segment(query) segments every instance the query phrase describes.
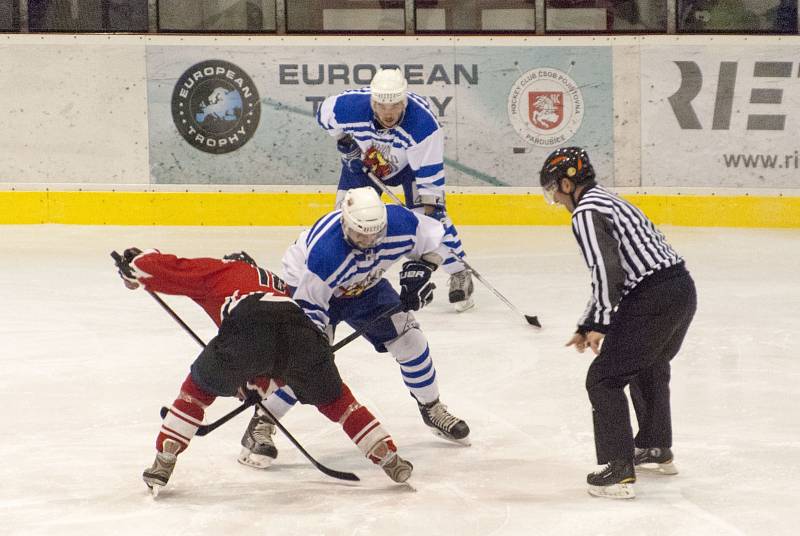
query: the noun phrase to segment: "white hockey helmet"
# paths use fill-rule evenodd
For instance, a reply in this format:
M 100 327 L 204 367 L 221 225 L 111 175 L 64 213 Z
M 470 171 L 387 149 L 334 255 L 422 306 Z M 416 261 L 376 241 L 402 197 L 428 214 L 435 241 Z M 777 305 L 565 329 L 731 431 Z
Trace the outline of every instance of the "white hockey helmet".
M 387 220 L 386 208 L 377 192 L 371 187 L 362 187 L 348 190 L 345 195 L 342 204 L 341 222 L 345 237 L 351 244 L 360 249 L 367 249 L 377 246 L 382 241 L 386 234 Z
M 400 69 L 379 69 L 373 77 L 370 85 L 371 95 L 371 99 L 374 103 L 391 104 L 405 102 L 406 98 L 407 81 Z

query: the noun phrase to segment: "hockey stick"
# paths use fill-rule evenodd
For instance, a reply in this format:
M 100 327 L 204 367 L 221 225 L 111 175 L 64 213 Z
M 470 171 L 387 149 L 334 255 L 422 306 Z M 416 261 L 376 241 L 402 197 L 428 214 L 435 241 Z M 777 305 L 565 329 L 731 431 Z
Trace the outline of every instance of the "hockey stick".
M 254 404 L 254 402 L 246 401 L 234 409 L 213 422 L 204 425 L 200 425 L 195 435 L 200 436 L 205 436 L 246 410 Z M 331 348 L 333 354 L 334 353 L 361 335 L 380 321 L 389 316 L 397 312 L 401 309 L 401 305 L 397 305 L 384 312 L 369 323 L 363 326 Z M 206 344 L 174 311 L 162 298 L 152 291 L 147 291 L 159 304 L 201 347 L 205 348 Z M 123 260 L 122 256 L 116 251 L 112 251 L 111 256 L 115 261 L 119 265 Z M 161 418 L 164 419 L 169 411 L 168 408 L 162 406 L 160 413 Z
M 192 329 L 169 307 L 163 299 L 154 292 L 149 290 L 147 291 L 172 318 L 204 349 L 206 345 Z
M 366 324 L 362 326 L 352 333 L 331 347 L 331 351 L 334 353 L 355 339 L 362 335 L 381 321 L 402 310 L 402 303 L 399 303 L 386 310 Z
M 256 403 L 259 407 L 294 445 L 317 469 L 327 475 L 341 480 L 354 481 L 360 481 L 359 477 L 353 473 L 334 470 L 325 466 L 320 463 L 310 455 L 269 410 L 265 407 L 261 401 L 256 400 Z
M 521 311 L 515 306 L 493 286 L 488 281 L 483 278 L 479 272 L 464 259 L 462 257 L 460 260 L 466 268 L 470 270 L 477 279 L 482 283 L 510 308 L 518 314 L 523 316 L 528 323 L 534 327 L 541 328 L 541 325 L 536 315 L 527 315 Z M 455 254 L 454 250 L 450 249 L 451 253 Z
M 195 435 L 200 436 L 206 435 L 229 420 L 254 404 L 258 405 L 268 418 L 274 423 L 289 440 L 315 467 L 323 473 L 334 478 L 350 481 L 360 481 L 359 477 L 353 473 L 334 470 L 323 465 L 313 458 L 269 410 L 264 406 L 262 402 L 252 397 L 232 411 L 216 421 L 208 425 L 200 426 Z M 165 417 L 168 411 L 167 407 L 162 407 L 161 412 L 162 419 Z
M 483 284 L 511 309 L 517 313 L 523 316 L 527 323 L 535 327 L 542 328 L 537 316 L 524 314 L 493 286 L 485 279 L 463 258 L 459 257 L 452 248 L 448 248 L 450 253 L 460 261 L 466 268 L 472 272 L 479 281 Z M 405 204 L 379 179 L 368 169 L 364 167 L 364 171 L 373 183 L 392 199 L 397 204 L 406 208 Z
M 288 431 L 260 401 L 255 400 L 262 410 L 275 424 L 297 449 L 319 470 L 325 474 L 334 478 L 351 481 L 359 481 L 360 479 L 353 473 L 334 470 L 323 465 L 311 456 Z M 151 296 L 189 333 L 200 346 L 205 347 L 205 343 L 187 326 L 169 306 L 154 293 L 148 291 Z M 198 435 L 204 435 L 223 424 L 253 404 L 248 400 L 232 411 L 216 421 L 206 426 L 206 430 L 204 434 L 195 434 Z M 116 261 L 119 256 L 119 253 L 113 252 L 112 255 Z M 162 419 L 166 414 L 166 408 L 161 409 Z
M 146 290 L 153 298 L 200 346 L 205 347 L 205 343 L 199 337 L 163 300 L 163 299 L 152 291 Z M 110 255 L 114 260 L 118 267 L 124 260 L 122 256 L 116 251 L 112 251 Z
M 247 400 L 233 410 L 214 421 L 208 424 L 199 426 L 195 434 L 198 436 L 204 436 L 210 433 L 224 424 L 247 409 L 253 406 L 254 402 Z M 164 419 L 169 411 L 167 407 L 162 406 L 160 413 L 161 418 Z
M 401 303 L 388 309 L 368 323 L 364 325 L 331 347 L 332 354 L 334 353 L 360 336 L 379 322 L 403 309 Z M 200 436 L 204 436 L 221 426 L 253 405 L 253 402 L 246 401 L 233 410 L 214 421 L 205 425 L 200 425 L 195 435 Z M 187 331 L 202 346 L 206 346 L 185 324 L 181 323 Z M 160 413 L 162 420 L 169 411 L 167 407 L 162 407 Z M 170 312 L 172 310 L 156 295 L 153 296 Z
M 198 429 L 195 435 L 200 436 L 204 436 L 221 426 L 253 405 L 254 403 L 246 401 L 238 407 L 214 421 L 205 425 L 201 425 Z M 207 345 L 172 309 L 162 298 L 152 291 L 147 291 L 159 304 L 203 349 Z M 362 334 L 379 321 L 388 316 L 390 316 L 399 310 L 399 306 L 381 314 L 380 316 L 361 328 L 332 347 L 332 352 L 335 352 Z M 123 260 L 122 256 L 116 251 L 112 251 L 111 256 L 115 261 L 119 265 Z M 161 418 L 164 419 L 169 410 L 165 407 L 162 407 L 160 411 Z
M 402 305 L 399 304 L 390 308 L 382 313 L 370 322 L 364 325 L 331 347 L 332 354 L 341 348 L 360 336 L 369 329 L 382 320 L 402 310 Z M 253 405 L 251 401 L 246 401 L 233 410 L 214 421 L 205 425 L 200 425 L 195 435 L 200 436 L 204 436 L 221 426 Z M 162 407 L 160 413 L 162 420 L 169 411 L 167 407 Z M 201 345 L 205 346 L 199 338 L 196 338 Z M 192 331 L 186 326 L 187 331 L 192 335 Z

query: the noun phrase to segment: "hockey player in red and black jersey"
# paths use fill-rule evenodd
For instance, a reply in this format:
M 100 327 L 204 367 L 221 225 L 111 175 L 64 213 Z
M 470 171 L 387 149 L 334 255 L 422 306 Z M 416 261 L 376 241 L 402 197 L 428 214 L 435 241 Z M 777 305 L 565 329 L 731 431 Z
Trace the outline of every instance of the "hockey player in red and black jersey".
M 219 328 L 218 333 L 194 361 L 177 397 L 165 417 L 156 441 L 157 454 L 153 465 L 144 471 L 143 480 L 154 493 L 166 485 L 173 471 L 178 454 L 184 451 L 202 423 L 205 410 L 218 396 L 249 396 L 254 390 L 261 399 L 281 385 L 288 385 L 301 403 L 314 405 L 331 421 L 340 423 L 347 434 L 367 458 L 381 467 L 392 480 L 404 483 L 409 477 L 414 466 L 399 456 L 392 438 L 368 409 L 359 404 L 339 376 L 327 338 L 288 295 L 280 278 L 259 266 L 244 252 L 222 258 L 182 258 L 152 250 L 128 248 L 118 263 L 119 273 L 128 288 L 133 289 L 143 286 L 148 291 L 187 296 L 203 308 Z M 245 462 L 250 457 L 274 458 L 277 452 L 260 452 L 263 442 L 275 449 L 269 437 L 274 425 L 264 416 L 252 421 L 242 441 L 243 449 L 240 461 L 249 465 L 266 466 Z

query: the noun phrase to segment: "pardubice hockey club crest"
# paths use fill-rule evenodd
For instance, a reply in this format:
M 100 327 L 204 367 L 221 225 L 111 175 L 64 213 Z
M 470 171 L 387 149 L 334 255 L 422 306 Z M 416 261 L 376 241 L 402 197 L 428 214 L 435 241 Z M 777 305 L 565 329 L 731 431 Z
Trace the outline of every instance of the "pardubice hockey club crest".
M 535 146 L 550 147 L 561 145 L 568 141 L 579 130 L 584 114 L 584 101 L 583 96 L 575 81 L 562 71 L 551 68 L 538 68 L 526 72 L 514 82 L 508 98 L 508 114 L 511 124 L 522 139 Z
M 183 73 L 176 83 L 172 97 L 172 114 L 175 125 L 185 140 L 198 149 L 213 154 L 224 154 L 240 148 L 252 137 L 258 126 L 260 115 L 260 102 L 258 92 L 252 80 L 244 71 L 234 64 L 220 60 L 208 60 L 191 67 Z

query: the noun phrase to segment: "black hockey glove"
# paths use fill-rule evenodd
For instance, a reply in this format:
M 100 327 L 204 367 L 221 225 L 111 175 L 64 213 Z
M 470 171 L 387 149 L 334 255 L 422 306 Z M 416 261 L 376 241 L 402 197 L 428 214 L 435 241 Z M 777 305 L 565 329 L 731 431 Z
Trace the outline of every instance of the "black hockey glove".
M 142 253 L 141 249 L 134 247 L 132 247 L 125 250 L 121 256 L 115 251 L 112 254 L 120 276 L 128 289 L 134 289 L 138 288 L 139 284 L 130 265 L 135 257 Z
M 422 260 L 412 260 L 404 263 L 400 275 L 400 284 L 401 288 L 400 299 L 404 311 L 414 310 L 415 311 L 420 309 L 431 302 L 433 298 L 433 290 L 436 288 L 435 284 L 429 281 L 432 273 L 437 267 L 436 265 Z
M 258 376 L 245 382 L 246 383 L 238 388 L 235 396 L 240 400 L 244 402 L 248 402 L 251 406 L 264 399 L 272 392 L 270 389 L 271 382 L 269 378 L 265 376 Z
M 361 160 L 361 152 L 360 148 L 351 135 L 346 135 L 337 141 L 337 148 L 341 154 L 342 163 L 355 173 L 359 173 L 363 172 L 363 163 Z
M 235 252 L 224 256 L 223 260 L 241 261 L 245 262 L 253 266 L 258 266 L 255 260 L 245 252 L 241 251 L 242 252 Z

